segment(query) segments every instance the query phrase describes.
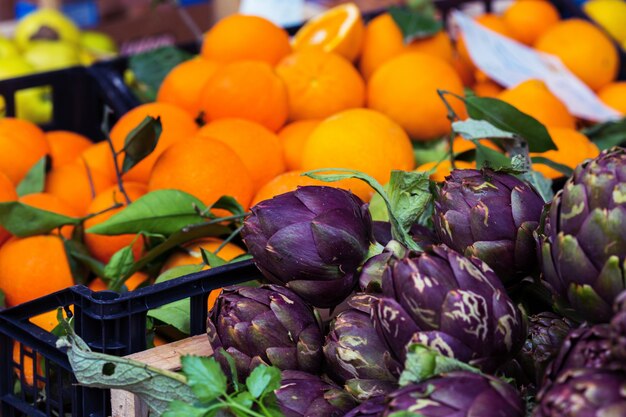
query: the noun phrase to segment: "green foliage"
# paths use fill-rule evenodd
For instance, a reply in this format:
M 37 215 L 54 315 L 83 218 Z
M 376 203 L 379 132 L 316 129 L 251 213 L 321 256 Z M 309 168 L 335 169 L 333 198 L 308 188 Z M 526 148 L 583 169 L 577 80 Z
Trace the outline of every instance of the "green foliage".
M 400 377 L 399 383 L 402 386 L 421 382 L 444 373 L 455 371 L 467 371 L 481 373 L 478 369 L 456 359 L 442 355 L 439 351 L 421 344 L 416 343 L 407 348 L 407 355 L 405 363 L 405 368 Z
M 33 166 L 18 185 L 16 191 L 19 196 L 23 196 L 28 194 L 39 193 L 44 191 L 47 160 L 47 156 L 44 156 Z
M 434 35 L 443 29 L 443 24 L 435 15 L 435 10 L 430 1 L 422 1 L 414 7 L 410 8 L 405 8 L 394 6 L 389 9 L 389 13 L 402 32 L 405 43 L 410 43 L 414 40 L 429 37 Z
M 162 131 L 162 126 L 160 117 L 154 118 L 148 115 L 142 122 L 129 133 L 125 140 L 125 144 L 123 150 L 125 156 L 122 165 L 121 174 L 126 173 L 154 151 L 157 145 Z
M 64 225 L 75 225 L 81 222 L 82 219 L 67 216 L 36 208 L 17 201 L 0 203 L 0 225 L 6 229 L 12 234 L 19 237 L 25 237 L 43 234 L 46 234 Z

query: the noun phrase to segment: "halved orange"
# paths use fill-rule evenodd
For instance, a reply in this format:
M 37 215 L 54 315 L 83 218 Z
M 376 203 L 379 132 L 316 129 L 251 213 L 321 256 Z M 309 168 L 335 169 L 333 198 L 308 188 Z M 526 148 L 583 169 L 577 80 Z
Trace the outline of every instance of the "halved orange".
M 364 30 L 364 25 L 359 8 L 353 3 L 345 3 L 333 8 L 310 20 L 296 33 L 292 41 L 292 46 L 295 51 L 299 51 L 307 49 L 315 49 L 327 52 L 334 52 L 342 55 L 350 61 L 354 61 L 360 53 L 362 45 L 362 41 Z

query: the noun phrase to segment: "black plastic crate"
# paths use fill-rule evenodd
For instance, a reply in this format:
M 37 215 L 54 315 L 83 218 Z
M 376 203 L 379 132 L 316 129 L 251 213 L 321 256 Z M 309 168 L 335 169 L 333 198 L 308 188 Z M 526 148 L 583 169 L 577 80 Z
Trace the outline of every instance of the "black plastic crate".
M 261 274 L 250 260 L 200 272 L 123 294 L 108 291 L 94 292 L 81 285 L 72 287 L 0 312 L 0 348 L 2 359 L 0 378 L 0 408 L 2 417 L 23 416 L 82 416 L 103 417 L 111 414 L 109 391 L 77 386 L 65 352 L 54 345 L 58 338 L 28 321 L 35 316 L 63 307 L 67 313 L 72 306 L 75 332 L 95 351 L 120 356 L 146 350 L 146 315 L 149 310 L 183 299 L 190 298 L 190 334 L 195 335 L 206 333 L 207 301 L 209 293 L 215 289 L 261 278 Z M 14 361 L 14 344 L 18 344 L 19 363 Z M 31 385 L 26 382 L 26 373 L 34 374 Z M 16 381 L 21 382 L 21 391 L 16 391 Z M 40 358 L 41 369 L 33 358 Z
M 15 94 L 19 91 L 35 87 L 49 87 L 52 99 L 53 107 L 52 121 L 42 126 L 46 130 L 69 130 L 82 134 L 95 141 L 103 139 L 101 127 L 107 106 L 112 112 L 110 116 L 111 123 L 138 104 L 135 98 L 124 95 L 123 78 L 105 77 L 121 63 L 111 62 L 98 64 L 90 67 L 74 67 L 55 71 L 39 73 L 0 81 L 0 96 L 4 96 L 6 107 L 6 115 L 11 117 L 15 116 Z

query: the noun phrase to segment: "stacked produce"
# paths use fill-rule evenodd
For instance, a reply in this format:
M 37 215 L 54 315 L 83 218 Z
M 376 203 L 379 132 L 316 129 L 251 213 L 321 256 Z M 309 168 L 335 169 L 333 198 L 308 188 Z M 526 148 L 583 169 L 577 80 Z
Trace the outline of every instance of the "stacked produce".
M 615 146 L 615 132 L 624 122 L 608 122 L 578 132 L 579 121 L 540 80 L 530 80 L 504 91 L 473 65 L 462 36 L 453 44 L 432 10 L 393 9 L 365 25 L 356 7 L 348 3 L 313 19 L 291 41 L 284 30 L 261 18 L 237 15 L 224 19 L 205 35 L 200 55 L 178 65 L 164 78 L 154 101 L 135 108 L 104 129 L 108 140 L 95 144 L 70 132 L 47 132 L 19 119 L 0 119 L 0 146 L 11 147 L 10 157 L 0 156 L 2 246 L 0 250 L 0 286 L 10 307 L 79 282 L 96 289 L 124 291 L 251 257 L 266 281 L 225 288 L 210 295 L 208 333 L 216 357 L 201 363 L 182 361 L 188 387 L 164 414 L 168 417 L 216 412 L 260 416 L 522 416 L 531 409 L 535 416 L 575 416 L 578 403 L 590 416 L 623 409 L 625 403 L 626 275 L 626 149 Z M 617 66 L 611 41 L 589 22 L 560 20 L 549 3 L 518 1 L 503 16 L 483 15 L 478 21 L 539 50 L 563 54 L 564 63 L 595 91 L 613 83 Z M 596 56 L 569 58 L 568 45 L 552 50 L 564 34 L 593 45 L 595 54 L 605 55 L 606 68 L 593 68 Z M 148 315 L 156 325 L 189 332 L 181 305 L 151 310 Z M 428 21 L 429 30 L 406 27 L 416 13 Z M 49 331 L 57 323 L 49 313 L 32 321 Z M 542 17 L 532 29 L 519 31 L 523 16 Z M 48 278 L 39 285 L 25 285 L 34 275 Z M 202 388 L 212 381 L 220 386 L 213 393 Z M 198 367 L 206 367 L 205 381 L 198 377 Z
M 0 80 L 8 79 L 44 71 L 56 70 L 79 65 L 90 65 L 98 60 L 114 57 L 117 53 L 117 47 L 112 39 L 104 33 L 92 31 L 81 31 L 74 22 L 55 9 L 42 8 L 27 15 L 18 22 L 12 38 L 0 37 Z M 34 88 L 19 92 L 16 97 L 16 113 L 18 117 L 40 124 L 49 122 L 52 117 L 52 105 L 49 88 Z M 0 96 L 0 115 L 4 115 L 4 99 Z

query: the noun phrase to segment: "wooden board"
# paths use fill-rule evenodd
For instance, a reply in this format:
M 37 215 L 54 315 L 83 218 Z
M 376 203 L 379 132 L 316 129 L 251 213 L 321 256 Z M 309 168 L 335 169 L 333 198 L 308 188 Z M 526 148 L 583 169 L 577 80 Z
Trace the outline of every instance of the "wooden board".
M 126 356 L 126 358 L 138 361 L 157 368 L 172 371 L 177 371 L 181 369 L 180 357 L 184 355 L 209 356 L 213 356 L 213 350 L 209 342 L 207 334 L 195 336 Z M 146 417 L 149 415 L 147 406 L 140 399 L 130 392 L 122 390 L 111 390 L 111 399 L 112 417 Z

